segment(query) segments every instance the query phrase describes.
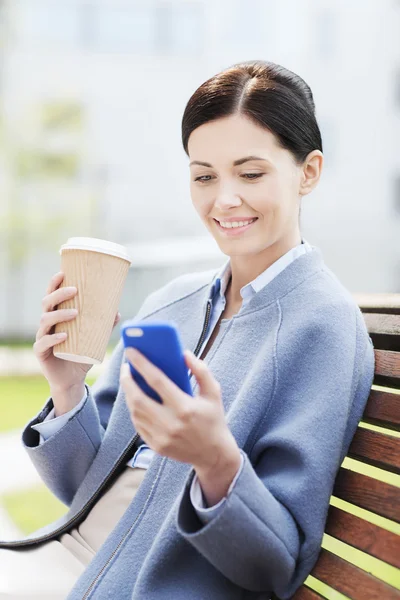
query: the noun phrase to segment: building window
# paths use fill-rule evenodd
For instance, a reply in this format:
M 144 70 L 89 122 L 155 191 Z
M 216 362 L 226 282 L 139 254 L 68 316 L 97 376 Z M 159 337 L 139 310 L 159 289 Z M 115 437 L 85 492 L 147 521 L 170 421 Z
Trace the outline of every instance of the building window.
M 205 21 L 204 6 L 199 0 L 116 0 L 112 3 L 99 0 L 71 0 L 60 2 L 53 0 L 13 0 L 12 9 L 19 44 L 24 45 L 42 47 L 67 45 L 95 52 L 159 55 L 188 55 L 199 54 L 204 47 L 205 31 Z
M 230 5 L 231 9 L 227 11 L 224 19 L 220 25 L 220 32 L 222 45 L 236 52 L 243 52 L 248 55 L 253 51 L 258 52 L 263 49 L 265 50 L 269 37 L 269 28 L 275 18 L 272 12 L 273 8 L 273 3 L 262 0 L 253 0 L 250 2 L 243 2 L 243 0 L 232 0 Z
M 15 25 L 18 42 L 22 44 L 26 44 L 38 46 L 46 46 L 50 44 L 57 46 L 73 46 L 77 44 L 79 40 L 79 12 L 77 4 L 72 0 L 70 2 L 56 3 L 52 0 L 18 0 L 11 7 L 13 14 L 13 21 Z
M 203 6 L 196 2 L 185 1 L 187 2 L 159 2 L 157 6 L 157 51 L 161 54 L 176 54 L 180 55 L 191 54 L 199 54 L 203 49 L 205 34 L 205 27 Z
M 87 13 L 90 17 L 90 21 L 85 28 L 88 32 L 88 37 L 94 50 L 105 52 L 149 53 L 153 51 L 156 43 L 156 11 L 153 3 L 136 3 L 120 5 L 121 6 L 91 4 Z

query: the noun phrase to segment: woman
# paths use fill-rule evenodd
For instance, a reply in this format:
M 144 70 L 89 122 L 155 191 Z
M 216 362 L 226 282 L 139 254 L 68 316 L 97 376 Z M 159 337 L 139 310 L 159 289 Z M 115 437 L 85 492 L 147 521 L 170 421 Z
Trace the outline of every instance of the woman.
M 373 347 L 362 316 L 351 295 L 325 265 L 320 250 L 302 239 L 299 226 L 300 200 L 317 186 L 323 166 L 322 146 L 311 90 L 300 77 L 276 64 L 257 61 L 235 65 L 209 79 L 194 92 L 185 109 L 182 124 L 183 146 L 190 160 L 191 197 L 196 211 L 228 259 L 220 270 L 182 275 L 148 296 L 135 317 L 147 320 L 168 319 L 177 323 L 186 350 L 185 359 L 192 376 L 194 398 L 185 394 L 141 355 L 125 354 L 163 399 L 162 405 L 145 396 L 131 378 L 121 342 L 115 348 L 109 366 L 92 388 L 84 384 L 88 366 L 57 360 L 51 350 L 60 341 L 50 332 L 55 323 L 67 319 L 65 311 L 52 309 L 77 291 L 59 288 L 63 274 L 55 275 L 43 301 L 44 311 L 34 348 L 50 386 L 51 398 L 23 432 L 23 444 L 48 487 L 70 508 L 66 516 L 20 540 L 0 544 L 0 598 L 43 598 L 143 600 L 174 599 L 269 599 L 273 593 L 284 600 L 290 597 L 306 578 L 318 558 L 333 483 L 365 406 L 374 375 Z

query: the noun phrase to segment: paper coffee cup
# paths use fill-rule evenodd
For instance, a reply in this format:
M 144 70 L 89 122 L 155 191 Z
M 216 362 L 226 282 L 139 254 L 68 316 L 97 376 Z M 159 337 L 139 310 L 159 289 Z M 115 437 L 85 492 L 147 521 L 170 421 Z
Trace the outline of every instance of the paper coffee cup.
M 61 270 L 65 274 L 61 287 L 75 286 L 78 291 L 76 295 L 58 305 L 56 309 L 78 308 L 78 315 L 73 320 L 56 324 L 54 333 L 67 332 L 67 339 L 53 347 L 54 357 L 84 364 L 100 364 L 104 359 L 118 309 L 124 285 L 131 263 L 127 249 L 123 246 L 109 241 L 88 237 L 72 237 L 60 248 L 61 260 Z

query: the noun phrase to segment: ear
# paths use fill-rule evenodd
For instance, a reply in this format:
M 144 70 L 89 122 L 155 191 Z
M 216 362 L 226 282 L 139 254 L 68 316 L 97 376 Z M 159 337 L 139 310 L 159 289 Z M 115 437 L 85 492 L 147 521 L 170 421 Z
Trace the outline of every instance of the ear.
M 318 150 L 311 151 L 303 163 L 299 191 L 300 196 L 306 195 L 314 189 L 318 183 L 322 172 L 324 158 L 322 152 Z

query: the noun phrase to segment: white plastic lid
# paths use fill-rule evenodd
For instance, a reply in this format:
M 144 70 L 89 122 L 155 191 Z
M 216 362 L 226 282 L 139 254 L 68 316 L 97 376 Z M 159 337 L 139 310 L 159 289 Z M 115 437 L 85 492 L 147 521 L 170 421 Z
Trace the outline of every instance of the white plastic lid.
M 62 245 L 59 252 L 61 254 L 64 249 L 77 249 L 93 251 L 119 257 L 132 263 L 128 250 L 123 246 L 119 244 L 101 239 L 89 237 L 72 237 L 67 239 L 67 243 Z

